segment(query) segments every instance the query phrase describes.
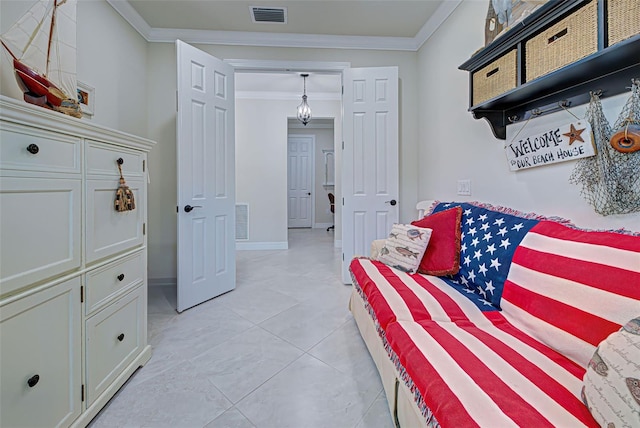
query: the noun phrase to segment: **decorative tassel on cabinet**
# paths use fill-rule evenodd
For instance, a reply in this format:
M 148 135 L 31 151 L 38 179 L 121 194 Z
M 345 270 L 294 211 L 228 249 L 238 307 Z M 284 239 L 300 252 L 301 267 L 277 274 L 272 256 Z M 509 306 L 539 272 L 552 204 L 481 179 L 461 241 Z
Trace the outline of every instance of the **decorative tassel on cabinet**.
M 117 161 L 118 167 L 120 174 L 120 184 L 116 192 L 116 196 L 114 204 L 116 211 L 122 212 L 125 211 L 130 211 L 135 209 L 135 202 L 134 195 L 131 189 L 126 185 L 125 180 L 122 174 L 122 165 L 124 161 L 121 157 Z

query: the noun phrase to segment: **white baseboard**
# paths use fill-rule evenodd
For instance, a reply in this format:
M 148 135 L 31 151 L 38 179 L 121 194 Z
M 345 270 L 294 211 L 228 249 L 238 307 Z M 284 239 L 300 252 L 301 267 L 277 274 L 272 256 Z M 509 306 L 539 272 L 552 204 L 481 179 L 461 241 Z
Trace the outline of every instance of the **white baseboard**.
M 149 287 L 160 286 L 174 286 L 178 283 L 176 278 L 150 278 L 149 277 L 148 282 Z
M 337 248 L 342 248 L 342 240 L 334 240 L 334 247 Z
M 236 250 L 284 250 L 288 249 L 288 241 L 278 242 L 240 242 L 236 241 Z

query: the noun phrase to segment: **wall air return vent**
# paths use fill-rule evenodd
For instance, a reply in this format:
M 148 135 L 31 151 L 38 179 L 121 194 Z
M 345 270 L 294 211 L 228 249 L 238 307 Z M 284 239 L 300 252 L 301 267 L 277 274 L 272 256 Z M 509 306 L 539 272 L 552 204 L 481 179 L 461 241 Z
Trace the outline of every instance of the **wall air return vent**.
M 250 6 L 250 10 L 253 23 L 272 23 L 287 24 L 287 9 L 284 7 L 262 7 Z
M 236 240 L 249 240 L 249 229 L 249 213 L 248 204 L 236 204 L 235 210 L 236 218 L 236 231 L 235 236 Z

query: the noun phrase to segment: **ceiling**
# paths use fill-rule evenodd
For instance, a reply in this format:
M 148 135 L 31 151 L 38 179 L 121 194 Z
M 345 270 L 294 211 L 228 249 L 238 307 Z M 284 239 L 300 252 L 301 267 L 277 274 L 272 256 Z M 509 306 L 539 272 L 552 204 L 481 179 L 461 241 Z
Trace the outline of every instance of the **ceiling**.
M 242 0 L 226 1 L 216 0 L 212 1 L 174 0 L 151 1 L 145 0 L 128 0 L 130 4 L 152 28 L 180 28 L 184 29 L 282 33 L 364 36 L 399 37 L 414 37 L 443 0 L 409 1 L 402 0 L 388 1 L 373 0 L 313 1 L 309 0 L 287 1 L 278 0 L 268 1 Z M 287 24 L 251 22 L 250 6 L 269 7 L 287 7 Z
M 416 51 L 456 7 L 462 0 L 236 0 L 107 0 L 143 37 L 152 42 L 169 42 L 179 38 L 185 42 L 236 45 L 333 48 L 387 49 Z M 252 21 L 251 6 L 258 7 L 286 7 L 287 23 L 257 23 Z
M 107 2 L 149 42 L 174 42 L 177 38 L 188 43 L 309 48 L 362 49 L 416 51 L 463 0 L 228 0 L 107 0 Z M 269 96 L 276 99 L 287 99 L 301 94 L 303 83 L 299 72 L 284 71 L 268 73 L 258 72 L 236 73 L 236 91 L 241 96 L 252 97 Z M 341 91 L 341 75 L 304 70 L 310 73 L 306 83 L 309 100 L 328 99 L 339 99 Z M 252 20 L 251 7 L 286 7 L 287 23 L 257 23 Z

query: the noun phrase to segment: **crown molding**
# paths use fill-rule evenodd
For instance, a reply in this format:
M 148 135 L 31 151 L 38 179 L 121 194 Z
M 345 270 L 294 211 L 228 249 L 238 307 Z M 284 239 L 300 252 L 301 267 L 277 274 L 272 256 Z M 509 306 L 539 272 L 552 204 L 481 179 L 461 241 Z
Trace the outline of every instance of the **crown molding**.
M 414 39 L 416 43 L 416 51 L 420 49 L 423 45 L 447 19 L 464 0 L 445 0 L 427 21 L 416 35 Z
M 421 29 L 415 37 L 380 37 L 324 35 L 283 33 L 224 31 L 152 28 L 126 0 L 106 0 L 147 42 L 172 43 L 179 39 L 188 43 L 222 45 L 273 47 L 307 48 L 349 49 L 408 51 L 417 51 L 459 5 L 464 0 L 445 0 Z
M 114 9 L 144 38 L 149 42 L 149 35 L 152 29 L 148 24 L 130 4 L 128 1 L 118 0 L 106 0 L 109 5 Z
M 305 61 L 262 60 L 240 59 L 225 59 L 224 61 L 238 70 L 247 71 L 265 71 L 270 72 L 275 70 L 292 71 L 306 71 L 313 70 L 314 72 L 339 73 L 351 67 L 350 62 Z
M 299 93 L 288 92 L 252 91 L 235 91 L 235 99 L 271 100 L 290 100 L 300 101 L 301 97 Z M 307 92 L 310 102 L 317 101 L 340 101 L 342 98 L 340 93 L 332 93 L 328 92 L 324 93 L 317 93 Z

